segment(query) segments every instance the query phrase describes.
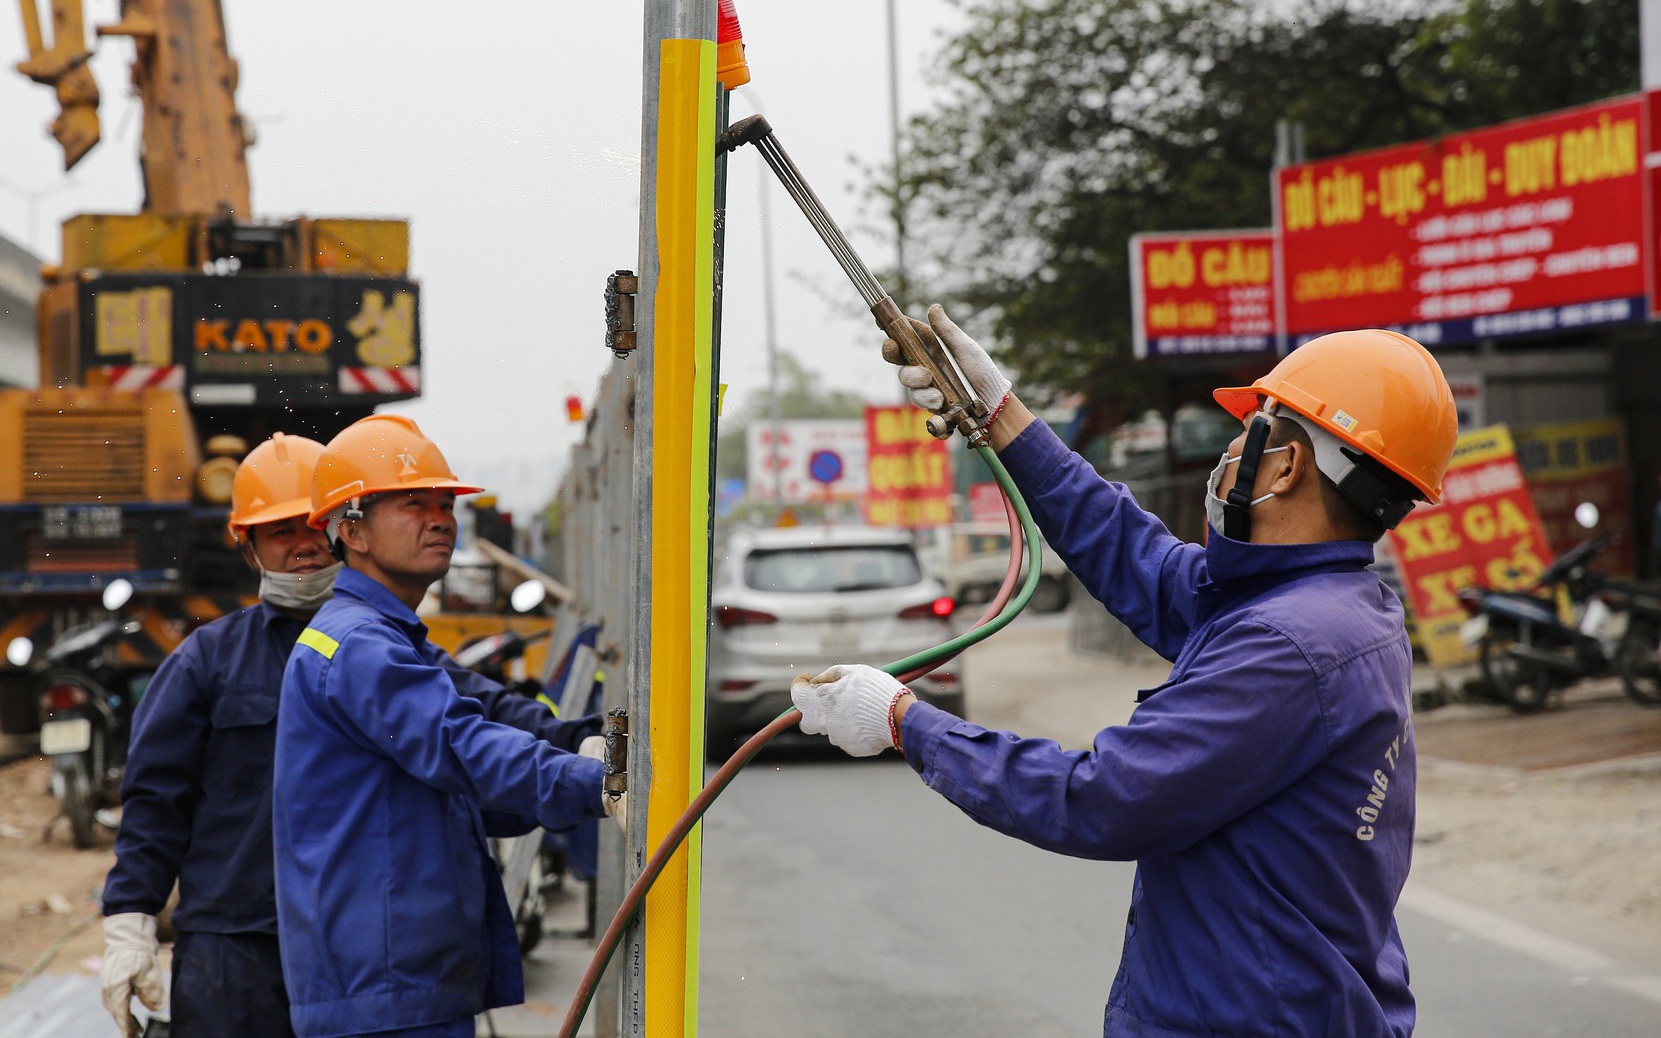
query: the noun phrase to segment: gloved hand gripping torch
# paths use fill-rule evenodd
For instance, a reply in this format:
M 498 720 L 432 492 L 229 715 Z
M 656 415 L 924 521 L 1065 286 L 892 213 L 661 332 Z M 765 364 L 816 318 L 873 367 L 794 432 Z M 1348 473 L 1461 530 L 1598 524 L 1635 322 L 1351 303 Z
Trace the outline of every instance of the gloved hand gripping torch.
M 885 346 L 884 357 L 889 363 L 921 366 L 928 371 L 933 384 L 945 398 L 945 407 L 925 421 L 929 433 L 937 439 L 948 439 L 956 427 L 973 446 L 983 446 L 987 438 L 982 424 L 989 413 L 988 405 L 974 394 L 948 351 L 925 325 L 922 330 L 903 314 L 856 252 L 780 144 L 766 118 L 757 114 L 733 124 L 717 141 L 718 152 L 728 153 L 745 144 L 754 144 L 862 296 L 880 329 L 899 347 L 896 356 Z
M 999 591 L 970 630 L 943 644 L 886 665 L 881 669 L 905 682 L 925 673 L 1006 626 L 1029 602 L 1041 577 L 1040 538 L 1030 512 L 989 443 L 983 424 L 990 411 L 975 394 L 950 354 L 928 326 L 908 320 L 863 263 L 776 140 L 767 121 L 758 114 L 733 125 L 716 142 L 723 154 L 754 142 L 868 304 L 879 327 L 898 348 L 898 357 L 885 344 L 884 355 L 887 362 L 925 367 L 945 400 L 945 407 L 926 421 L 929 433 L 942 441 L 959 429 L 984 460 L 1002 489 L 1011 536 L 1011 559 Z M 694 825 L 741 768 L 773 737 L 798 723 L 802 715 L 792 707 L 750 738 L 722 765 L 666 833 L 629 888 L 603 935 L 570 1003 L 558 1034 L 562 1038 L 575 1036 L 604 971 L 651 886 Z M 606 729 L 608 758 L 606 791 L 612 793 L 626 786 L 626 722 L 608 716 Z M 1016 591 L 1023 553 L 1027 574 Z

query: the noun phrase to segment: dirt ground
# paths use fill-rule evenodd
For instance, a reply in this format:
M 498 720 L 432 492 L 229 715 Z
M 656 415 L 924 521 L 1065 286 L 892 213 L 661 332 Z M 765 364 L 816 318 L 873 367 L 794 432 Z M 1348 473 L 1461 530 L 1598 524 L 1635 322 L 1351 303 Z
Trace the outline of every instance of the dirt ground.
M 1496 705 L 1456 705 L 1422 713 L 1415 720 L 1420 764 L 1417 836 L 1412 880 L 1654 973 L 1661 972 L 1661 710 L 1641 707 L 1626 699 L 1614 681 L 1578 686 L 1556 709 L 1521 718 Z
M 31 758 L 0 767 L 0 995 L 6 994 L 25 971 L 43 967 L 44 972 L 95 971 L 102 948 L 102 931 L 98 921 L 97 896 L 114 857 L 107 834 L 100 846 L 84 850 L 74 849 L 66 822 L 58 821 L 46 839 L 48 824 L 57 816 L 57 804 L 48 791 L 49 765 L 44 758 Z M 60 948 L 53 945 L 68 936 Z

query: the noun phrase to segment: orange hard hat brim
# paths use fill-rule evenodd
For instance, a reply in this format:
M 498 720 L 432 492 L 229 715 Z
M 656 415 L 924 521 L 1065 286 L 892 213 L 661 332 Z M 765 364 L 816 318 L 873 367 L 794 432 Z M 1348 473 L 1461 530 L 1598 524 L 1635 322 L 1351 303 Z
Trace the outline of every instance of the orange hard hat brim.
M 484 492 L 484 488 L 445 478 L 422 478 L 387 486 L 367 487 L 330 502 L 321 509 L 309 513 L 308 525 L 315 529 L 323 529 L 328 515 L 354 497 L 364 498 L 380 494 L 404 491 L 431 490 L 452 490 L 457 496 Z
M 307 517 L 309 524 L 310 504 L 309 499 L 302 498 L 265 507 L 247 516 L 229 521 L 227 525 L 233 535 L 240 535 L 251 527 L 298 517 Z
M 1254 386 L 1232 387 L 1215 389 L 1212 394 L 1215 401 L 1232 415 L 1241 420 L 1258 408 L 1264 394 L 1263 390 Z

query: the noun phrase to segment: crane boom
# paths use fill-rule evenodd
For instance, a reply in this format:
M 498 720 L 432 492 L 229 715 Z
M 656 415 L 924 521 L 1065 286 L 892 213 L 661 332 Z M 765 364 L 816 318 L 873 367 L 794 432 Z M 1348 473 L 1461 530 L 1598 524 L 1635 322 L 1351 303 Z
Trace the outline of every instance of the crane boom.
M 91 55 L 86 45 L 81 0 L 55 0 L 52 4 L 52 38 L 48 43 L 43 32 L 37 0 L 19 0 L 29 56 L 15 68 L 30 79 L 55 88 L 61 111 L 49 128 L 64 150 L 65 170 L 72 169 L 101 138 L 97 108 L 100 98 L 96 83 L 86 64 Z
M 140 162 L 145 191 L 144 210 L 160 214 L 229 216 L 246 221 L 251 215 L 246 126 L 234 102 L 239 70 L 228 49 L 220 0 L 122 0 L 119 21 L 95 28 L 99 37 L 121 36 L 134 40 L 131 80 L 144 109 Z M 61 111 L 51 130 L 65 150 L 65 169 L 71 168 L 99 141 L 98 90 L 88 67 L 82 0 L 52 0 L 53 36 L 49 47 L 43 33 L 37 0 L 20 0 L 29 54 L 18 71 L 57 90 Z

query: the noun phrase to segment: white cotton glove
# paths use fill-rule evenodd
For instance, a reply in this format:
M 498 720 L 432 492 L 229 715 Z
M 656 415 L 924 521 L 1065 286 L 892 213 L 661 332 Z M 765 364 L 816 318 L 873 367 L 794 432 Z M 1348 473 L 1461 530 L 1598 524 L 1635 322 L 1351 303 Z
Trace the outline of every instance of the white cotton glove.
M 803 716 L 799 726 L 805 734 L 826 734 L 832 743 L 853 756 L 872 756 L 886 749 L 895 748 L 890 719 L 896 695 L 904 690 L 904 685 L 885 672 L 865 665 L 838 665 L 814 677 L 799 675 L 794 679 L 791 690 L 792 701 Z
M 616 820 L 620 828 L 626 832 L 627 796 L 626 792 L 615 798 L 602 791 L 602 799 L 608 816 Z M 598 760 L 604 763 L 606 759 L 605 736 L 595 735 L 584 738 L 578 747 L 580 755 Z
M 1011 381 L 1003 375 L 983 348 L 951 321 L 940 304 L 933 304 L 928 309 L 929 326 L 955 359 L 970 388 L 986 405 L 990 413 L 996 412 L 1013 387 Z M 939 414 L 945 407 L 945 398 L 939 389 L 933 386 L 928 370 L 923 366 L 902 365 L 899 370 L 899 380 L 909 391 L 910 400 L 917 406 Z M 884 345 L 885 356 L 898 356 L 898 347 L 889 340 Z M 913 320 L 920 334 L 927 334 L 928 328 Z
M 131 1010 L 131 999 L 136 995 L 146 1007 L 157 1011 L 164 1007 L 166 996 L 158 955 L 159 950 L 156 938 L 157 917 L 144 913 L 130 912 L 107 916 L 103 922 L 105 945 L 100 978 L 103 1004 L 127 1038 L 138 1038 L 140 1027 Z

